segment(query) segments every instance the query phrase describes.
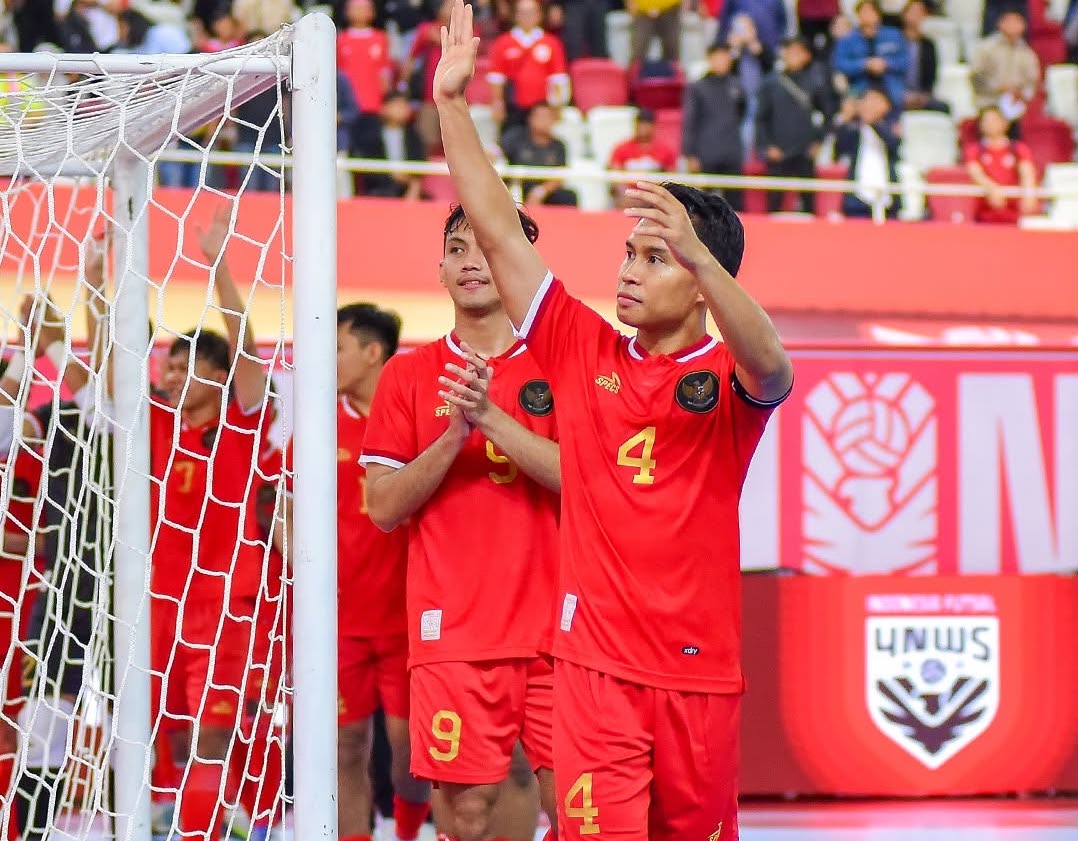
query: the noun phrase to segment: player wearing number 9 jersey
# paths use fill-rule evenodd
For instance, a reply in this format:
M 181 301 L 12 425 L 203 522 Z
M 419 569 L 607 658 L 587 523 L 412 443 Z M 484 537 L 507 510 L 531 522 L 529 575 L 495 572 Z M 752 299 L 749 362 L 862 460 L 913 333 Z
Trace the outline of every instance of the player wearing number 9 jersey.
M 443 833 L 457 841 L 479 841 L 508 832 L 491 824 L 491 812 L 519 739 L 549 801 L 553 793 L 551 746 L 552 667 L 538 655 L 549 643 L 556 575 L 559 468 L 553 398 L 547 382 L 523 344 L 516 340 L 468 223 L 458 207 L 446 223 L 440 277 L 454 303 L 455 331 L 412 352 L 394 357 L 385 367 L 375 398 L 363 450 L 370 518 L 389 530 L 411 516 L 407 590 L 413 774 L 438 782 L 450 812 Z M 515 224 L 532 238 L 538 234 L 534 222 L 514 208 Z
M 513 225 L 513 202 L 483 152 L 464 94 L 477 54 L 470 9 L 456 0 L 433 90 L 450 171 L 511 318 L 549 378 L 561 411 L 563 489 L 559 623 L 555 631 L 555 756 L 560 832 L 566 838 L 589 836 L 626 841 L 726 841 L 737 838 L 737 735 L 741 691 L 738 504 L 745 473 L 770 413 L 792 388 L 792 366 L 767 315 L 735 282 L 745 244 L 740 221 L 723 199 L 677 185 L 638 184 L 626 192 L 629 215 L 640 220 L 629 237 L 617 285 L 617 315 L 637 336 L 625 337 L 569 294 Z M 709 310 L 726 342 L 722 344 L 705 333 Z

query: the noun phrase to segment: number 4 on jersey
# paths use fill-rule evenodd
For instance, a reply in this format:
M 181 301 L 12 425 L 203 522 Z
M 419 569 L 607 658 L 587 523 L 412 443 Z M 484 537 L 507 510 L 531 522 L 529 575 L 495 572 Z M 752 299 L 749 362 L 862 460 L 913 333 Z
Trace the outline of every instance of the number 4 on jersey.
M 619 448 L 617 462 L 618 466 L 632 467 L 638 471 L 632 478 L 633 483 L 647 485 L 653 484 L 655 480 L 652 472 L 656 466 L 656 461 L 652 458 L 656 429 L 653 425 L 643 429 L 624 442 Z M 640 448 L 640 455 L 632 455 L 632 451 L 638 447 Z

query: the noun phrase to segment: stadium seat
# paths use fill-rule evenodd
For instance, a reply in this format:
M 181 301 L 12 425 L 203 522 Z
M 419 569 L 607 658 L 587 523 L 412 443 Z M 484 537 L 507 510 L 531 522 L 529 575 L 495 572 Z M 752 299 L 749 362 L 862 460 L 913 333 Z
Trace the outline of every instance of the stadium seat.
M 977 111 L 975 104 L 969 66 L 965 64 L 959 65 L 941 65 L 939 71 L 934 93 L 941 100 L 949 104 L 951 108 L 951 115 L 954 120 L 959 121 L 975 115 Z
M 425 174 L 422 180 L 422 192 L 426 198 L 442 202 L 458 202 L 458 198 L 451 178 L 448 174 L 442 175 Z M 430 162 L 444 162 L 444 158 L 430 158 Z
M 823 218 L 831 218 L 841 215 L 842 191 L 820 192 L 816 194 L 815 209 L 816 216 Z M 816 177 L 820 179 L 843 181 L 847 178 L 848 171 L 846 165 L 834 163 L 823 165 L 817 165 Z
M 1078 127 L 1078 65 L 1063 64 L 1047 67 L 1045 75 L 1045 86 L 1047 97 L 1047 110 L 1052 116 L 1064 120 L 1073 127 Z
M 974 196 L 950 196 L 928 195 L 928 203 L 930 218 L 936 221 L 943 222 L 963 223 L 974 221 L 978 199 Z M 924 176 L 928 184 L 971 184 L 972 182 L 965 168 L 960 166 L 938 167 L 928 171 Z
M 952 165 L 957 161 L 958 149 L 956 128 L 952 120 L 948 115 L 931 111 L 906 111 L 901 114 L 902 142 L 900 149 L 901 159 L 905 162 L 923 170 L 938 166 Z
M 476 72 L 467 89 L 467 99 L 470 104 L 480 104 L 489 105 L 491 101 L 491 91 L 487 76 L 491 69 L 491 63 L 489 59 L 481 57 L 476 61 Z
M 1075 141 L 1072 127 L 1064 121 L 1048 116 L 1041 116 L 1035 119 L 1023 119 L 1021 131 L 1022 140 L 1029 146 L 1039 170 L 1043 172 L 1050 163 L 1068 163 L 1073 160 L 1075 151 Z
M 469 108 L 478 133 L 484 145 L 489 146 L 497 145 L 499 132 L 498 127 L 493 118 L 491 105 L 483 104 L 472 104 Z
M 569 165 L 574 165 L 579 161 L 587 157 L 588 150 L 587 139 L 587 128 L 577 112 L 574 117 L 573 113 L 568 114 L 562 113 L 554 128 L 554 135 L 565 144 L 567 152 L 567 158 Z
M 680 61 L 684 67 L 697 61 L 706 59 L 707 44 L 704 19 L 697 12 L 687 12 L 682 14 L 680 42 Z M 790 18 L 792 20 L 796 19 L 796 15 Z
M 609 209 L 611 205 L 611 200 L 608 182 L 597 177 L 566 178 L 565 186 L 575 191 L 578 199 L 578 207 L 585 211 L 599 211 Z M 580 175 L 597 174 L 605 171 L 606 166 L 593 159 L 582 159 L 573 166 Z
M 655 129 L 656 139 L 666 142 L 681 156 L 681 148 L 683 117 L 682 110 L 678 108 L 656 110 L 656 124 Z
M 930 16 L 923 23 L 922 28 L 923 34 L 934 43 L 937 51 L 937 61 L 940 66 L 960 63 L 962 58 L 962 48 L 961 33 L 958 25 L 954 20 L 944 17 Z
M 681 107 L 686 78 L 680 67 L 676 65 L 674 77 L 639 78 L 639 68 L 633 67 L 630 71 L 630 91 L 631 99 L 637 107 L 655 111 Z
M 587 113 L 587 122 L 591 153 L 591 158 L 601 166 L 605 167 L 614 148 L 620 143 L 633 135 L 635 127 L 636 109 L 629 106 L 597 106 Z
M 1065 62 L 1067 57 L 1067 49 L 1064 39 L 1061 25 L 1053 21 L 1041 21 L 1043 22 L 1031 24 L 1027 37 L 1028 42 L 1038 57 L 1042 68 Z
M 946 17 L 954 21 L 958 28 L 963 46 L 963 52 L 967 62 L 972 58 L 972 50 L 980 39 L 985 5 L 985 0 L 945 0 L 943 6 Z
M 1030 229 L 1078 229 L 1078 164 L 1070 163 L 1048 164 L 1043 181 L 1044 188 L 1069 191 L 1071 195 L 1050 200 L 1046 216 L 1022 217 L 1019 222 L 1020 227 Z
M 610 59 L 585 58 L 577 60 L 570 65 L 570 74 L 575 105 L 585 113 L 595 106 L 604 105 L 616 106 L 627 104 L 629 96 L 628 76 L 626 70 Z
M 628 68 L 631 58 L 631 17 L 629 13 L 622 10 L 608 12 L 606 16 L 607 41 L 610 58 L 622 68 Z

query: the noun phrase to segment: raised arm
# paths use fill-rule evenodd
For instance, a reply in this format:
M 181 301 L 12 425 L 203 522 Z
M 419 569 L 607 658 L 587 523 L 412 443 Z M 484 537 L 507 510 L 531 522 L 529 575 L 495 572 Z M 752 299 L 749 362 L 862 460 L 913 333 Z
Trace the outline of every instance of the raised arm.
M 669 192 L 659 184 L 640 182 L 626 193 L 633 206 L 626 210 L 626 214 L 644 220 L 639 229 L 641 233 L 661 238 L 679 263 L 694 275 L 701 293 L 727 347 L 735 360 L 737 378 L 750 397 L 762 402 L 778 401 L 788 393 L 793 381 L 792 364 L 768 315 L 721 265 L 698 238 L 685 207 Z
M 255 410 L 266 398 L 269 369 L 258 356 L 251 319 L 244 317 L 246 306 L 239 293 L 225 257 L 225 247 L 229 232 L 231 212 L 227 205 L 222 205 L 216 211 L 208 228 L 197 230 L 200 247 L 209 265 L 217 299 L 225 321 L 229 340 L 234 356 L 233 388 L 241 410 L 248 412 Z
M 461 346 L 469 363 L 466 368 L 451 363 L 446 365 L 447 376 L 440 377 L 441 390 L 439 396 L 462 411 L 466 419 L 527 475 L 547 489 L 557 493 L 561 492 L 560 449 L 559 444 L 528 429 L 488 399 L 489 384 L 493 371 L 486 360 L 462 342 Z
M 456 190 L 478 244 L 486 257 L 506 310 L 514 325 L 520 327 L 547 272 L 544 262 L 522 231 L 516 207 L 507 189 L 488 158 L 471 117 L 465 97 L 465 90 L 475 71 L 479 38 L 473 37 L 472 8 L 456 0 L 452 11 L 450 26 L 441 29 L 442 55 L 434 78 L 434 96 L 439 115 L 444 150 Z

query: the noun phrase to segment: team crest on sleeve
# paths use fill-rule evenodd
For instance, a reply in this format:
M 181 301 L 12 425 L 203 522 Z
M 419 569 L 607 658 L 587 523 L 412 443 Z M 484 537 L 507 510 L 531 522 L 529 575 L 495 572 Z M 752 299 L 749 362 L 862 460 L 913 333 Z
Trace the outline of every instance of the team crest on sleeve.
M 524 384 L 519 393 L 519 403 L 526 412 L 536 417 L 545 417 L 553 412 L 554 404 L 553 397 L 549 383 L 544 380 L 531 380 Z
M 716 373 L 706 370 L 687 373 L 678 382 L 675 393 L 675 400 L 680 406 L 690 412 L 697 413 L 706 413 L 711 411 L 717 406 L 719 399 L 719 382 Z
M 918 598 L 902 596 L 869 596 L 869 603 L 891 601 L 895 604 L 880 604 L 881 614 L 866 616 L 866 698 L 870 717 L 880 731 L 926 767 L 936 770 L 986 731 L 996 714 L 1000 699 L 999 620 L 997 615 L 951 613 L 944 604 L 939 612 L 922 610 L 906 614 L 909 606 L 900 602 Z M 957 597 L 980 600 L 995 608 L 991 595 Z

